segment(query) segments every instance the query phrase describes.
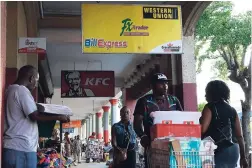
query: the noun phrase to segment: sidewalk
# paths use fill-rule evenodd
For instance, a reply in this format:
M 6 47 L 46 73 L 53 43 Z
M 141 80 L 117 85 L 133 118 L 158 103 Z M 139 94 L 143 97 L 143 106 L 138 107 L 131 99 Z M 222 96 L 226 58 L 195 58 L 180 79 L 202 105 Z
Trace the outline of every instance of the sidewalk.
M 83 163 L 76 165 L 78 166 L 70 166 L 73 168 L 107 168 L 106 164 L 104 163 L 87 163 L 81 162 Z

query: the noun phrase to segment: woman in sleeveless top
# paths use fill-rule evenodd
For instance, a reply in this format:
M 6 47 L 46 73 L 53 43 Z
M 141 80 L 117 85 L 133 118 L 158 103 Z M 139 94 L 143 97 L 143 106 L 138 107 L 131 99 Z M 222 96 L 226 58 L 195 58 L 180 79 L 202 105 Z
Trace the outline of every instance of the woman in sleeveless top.
M 114 150 L 113 157 L 113 168 L 136 168 L 136 135 L 132 125 L 130 121 L 129 114 L 130 116 L 130 109 L 125 106 L 120 110 L 120 112 L 121 120 L 117 123 L 115 123 L 112 127 L 112 145 Z M 126 153 L 126 158 L 122 160 L 122 156 Z
M 206 99 L 208 103 L 204 108 L 202 112 L 202 116 L 200 121 L 202 128 L 202 132 L 203 138 L 210 136 L 215 142 L 218 147 L 215 151 L 215 168 L 235 168 L 238 162 L 239 156 L 240 153 L 240 163 L 242 168 L 248 168 L 248 164 L 245 156 L 245 152 L 244 141 L 240 124 L 239 118 L 235 109 L 228 104 L 230 96 L 230 91 L 228 87 L 224 82 L 219 80 L 215 80 L 208 83 L 206 90 Z

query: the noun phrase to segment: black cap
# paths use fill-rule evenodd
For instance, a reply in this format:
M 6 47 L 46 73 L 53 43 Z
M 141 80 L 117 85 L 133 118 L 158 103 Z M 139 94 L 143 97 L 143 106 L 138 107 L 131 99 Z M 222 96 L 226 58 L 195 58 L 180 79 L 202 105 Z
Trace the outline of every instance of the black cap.
M 151 83 L 154 84 L 158 82 L 168 82 L 169 81 L 165 75 L 161 73 L 157 73 L 153 75 L 151 79 Z

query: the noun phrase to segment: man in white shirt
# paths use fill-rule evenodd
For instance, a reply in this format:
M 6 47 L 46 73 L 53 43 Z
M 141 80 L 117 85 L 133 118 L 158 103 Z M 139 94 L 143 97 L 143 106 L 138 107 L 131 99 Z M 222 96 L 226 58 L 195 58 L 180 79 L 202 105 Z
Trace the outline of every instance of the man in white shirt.
M 27 65 L 19 69 L 18 77 L 15 83 L 9 86 L 6 92 L 5 99 L 5 120 L 4 124 L 3 147 L 3 168 L 37 168 L 37 154 L 36 156 L 39 135 L 37 121 L 44 121 L 59 120 L 63 122 L 69 122 L 69 116 L 51 116 L 49 117 L 37 111 L 37 107 L 33 97 L 31 91 L 36 88 L 39 79 L 39 75 L 36 69 L 33 66 Z

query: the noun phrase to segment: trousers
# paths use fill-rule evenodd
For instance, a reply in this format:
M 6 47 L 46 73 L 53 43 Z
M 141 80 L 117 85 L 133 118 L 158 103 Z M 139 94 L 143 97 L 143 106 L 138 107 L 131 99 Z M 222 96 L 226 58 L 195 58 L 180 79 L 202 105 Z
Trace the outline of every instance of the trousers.
M 8 149 L 4 148 L 3 151 L 3 167 L 6 168 L 36 168 L 37 166 L 37 153 L 35 152 L 27 152 L 19 151 L 11 149 Z
M 215 154 L 215 168 L 235 168 L 237 164 L 239 157 L 239 145 L 237 144 L 235 144 Z

